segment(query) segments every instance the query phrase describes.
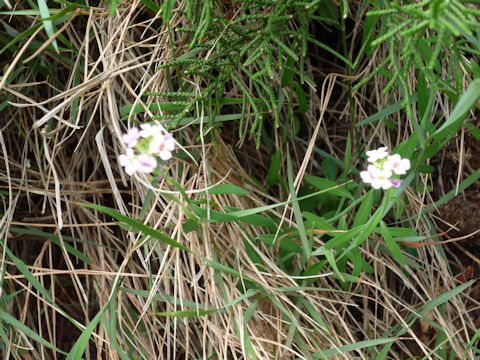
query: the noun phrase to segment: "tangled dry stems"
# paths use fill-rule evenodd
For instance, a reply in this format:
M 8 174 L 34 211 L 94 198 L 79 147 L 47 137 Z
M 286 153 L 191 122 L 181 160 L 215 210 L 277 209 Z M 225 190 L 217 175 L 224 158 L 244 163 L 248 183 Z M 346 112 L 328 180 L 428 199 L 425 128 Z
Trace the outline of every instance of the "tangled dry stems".
M 408 257 L 424 271 L 401 267 L 379 250 L 380 239 L 374 238 L 362 248 L 364 257 L 375 269 L 374 274 L 363 274 L 361 283 L 353 285 L 346 291 L 327 273 L 319 274 L 312 283 L 316 290 L 300 287 L 302 278 L 289 275 L 275 264 L 280 249 L 248 241 L 263 233 L 262 228 L 229 222 L 202 224 L 202 228 L 185 234 L 182 225 L 187 219 L 180 203 L 161 196 L 163 191 L 175 191 L 164 182 L 157 186 L 144 221 L 185 245 L 194 253 L 232 267 L 241 274 L 240 278 L 214 270 L 199 257 L 164 245 L 153 238 L 140 247 L 136 246 L 141 235 L 127 231 L 106 215 L 78 204 L 86 202 L 114 208 L 134 219 L 140 219 L 149 184 L 146 178 L 126 177 L 115 159 L 122 150 L 121 134 L 136 121 L 149 121 L 154 114 L 147 111 L 145 117 L 130 113 L 128 121 L 122 121 L 119 110 L 126 104 L 149 104 L 142 93 L 168 90 L 166 74 L 156 67 L 172 59 L 172 49 L 166 30 L 157 33 L 153 25 L 160 21 L 158 16 L 140 21 L 143 13 L 140 0 L 120 3 L 117 17 L 111 18 L 103 7 L 80 13 L 87 22 L 73 22 L 63 32 L 80 53 L 69 63 L 54 65 L 64 85 L 50 79 L 30 78 L 28 84 L 10 83 L 2 89 L 12 103 L 2 114 L 0 183 L 8 195 L 2 195 L 4 214 L 1 225 L 9 249 L 27 264 L 33 275 L 51 294 L 52 300 L 75 320 L 75 326 L 26 280 L 3 251 L 3 294 L 21 291 L 8 305 L 7 311 L 55 346 L 68 351 L 80 333 L 113 294 L 114 284 L 122 282 L 117 295 L 117 338 L 113 340 L 105 322 L 100 324 L 93 333 L 95 342 L 86 352 L 86 358 L 118 358 L 111 342 L 117 341 L 125 351 L 135 350 L 146 358 L 207 358 L 215 353 L 217 359 L 242 359 L 247 352 L 242 326 L 252 304 L 259 302 L 246 328 L 256 355 L 261 359 L 308 357 L 311 352 L 380 337 L 398 323 L 408 326 L 404 319 L 422 304 L 457 285 L 437 247 L 421 247 L 418 258 Z M 197 191 L 221 180 L 242 186 L 250 192 L 249 196 L 211 195 L 210 201 L 243 209 L 287 200 L 260 191 L 249 179 L 250 168 L 245 160 L 258 161 L 255 151 L 244 152 L 240 163 L 238 148 L 218 137 L 216 145 L 209 143 L 198 146 L 202 154 L 198 165 L 188 156 L 168 163 L 172 173 L 192 199 L 200 199 Z M 311 106 L 307 113 L 309 147 L 291 142 L 297 188 L 305 175 L 320 171 L 312 149 L 319 137 L 331 154 L 341 159 L 350 115 L 346 102 L 331 100 L 333 90 L 337 99 L 347 99 L 345 79 L 325 72 L 324 88 L 310 91 Z M 460 340 L 469 341 L 474 325 L 461 301 L 447 302 L 443 315 L 436 309 L 427 316 L 440 324 L 450 339 L 451 350 L 460 355 L 466 349 Z M 415 353 L 429 354 L 434 345 L 414 326 L 390 351 L 389 358 L 402 359 Z M 380 94 L 384 84 L 380 81 L 354 94 L 356 116 L 363 119 L 373 109 L 381 109 L 391 100 Z M 406 194 L 411 205 L 407 210 L 411 226 L 421 234 L 429 234 L 433 229 L 415 214 L 431 201 L 428 193 L 419 194 L 409 190 Z M 362 131 L 358 138 L 370 147 L 376 142 L 392 146 L 408 137 L 412 130 L 407 122 L 394 140 L 380 123 L 371 139 Z M 53 357 L 47 349 L 12 328 L 11 339 L 21 343 L 33 358 Z M 222 310 L 200 317 L 166 317 L 154 314 L 189 309 L 190 302 Z M 269 296 L 262 298 L 251 297 L 231 304 L 245 293 L 244 278 L 257 281 Z M 183 142 L 187 154 L 195 145 L 199 128 L 189 125 L 176 134 Z M 261 254 L 265 267 L 255 265 L 245 251 L 244 239 Z M 293 224 L 292 208 L 282 206 L 275 214 L 287 224 Z M 378 51 L 356 76 L 367 73 L 383 55 Z M 298 321 L 294 335 L 282 311 L 292 314 Z M 187 50 L 181 38 L 174 38 L 174 49 L 178 55 Z M 184 24 L 186 20 L 176 12 L 171 21 L 171 29 Z M 86 256 L 90 261 L 73 256 L 65 245 L 70 245 Z M 4 350 L 18 355 L 22 350 L 11 342 Z M 320 313 L 326 327 L 319 325 L 312 313 Z M 369 359 L 370 353 L 359 350 L 355 356 Z M 46 62 L 54 63 L 50 53 L 42 52 Z M 27 234 L 15 231 L 20 227 L 31 229 Z M 305 300 L 300 305 L 292 293 Z M 20 66 L 20 52 L 13 62 Z M 448 111 L 441 101 L 436 105 Z M 358 36 L 356 27 L 352 36 Z

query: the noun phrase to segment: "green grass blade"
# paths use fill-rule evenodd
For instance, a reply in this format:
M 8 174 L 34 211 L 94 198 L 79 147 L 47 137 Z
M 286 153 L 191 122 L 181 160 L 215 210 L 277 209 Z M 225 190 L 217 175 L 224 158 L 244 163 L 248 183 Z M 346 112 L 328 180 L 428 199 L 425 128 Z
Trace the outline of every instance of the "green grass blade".
M 92 320 L 82 333 L 75 343 L 73 347 L 65 360 L 81 360 L 88 344 L 90 340 L 91 335 L 93 331 L 99 322 L 102 318 L 105 311 L 109 305 L 109 302 L 107 302 Z
M 380 221 L 380 226 L 381 232 L 385 241 L 385 242 L 395 258 L 402 264 L 406 264 L 406 261 L 399 246 L 393 238 L 387 227 L 383 221 Z
M 112 217 L 129 225 L 136 230 L 145 234 L 149 235 L 154 238 L 166 244 L 180 249 L 191 253 L 191 250 L 167 236 L 161 232 L 157 230 L 153 229 L 138 221 L 132 219 L 113 210 L 99 205 L 83 203 L 79 203 L 80 205 L 100 211 Z
M 171 312 L 158 312 L 154 313 L 158 316 L 171 317 L 195 317 L 207 315 L 211 313 L 222 311 L 222 309 L 214 308 L 215 309 L 201 310 L 182 310 Z
M 28 337 L 42 345 L 54 351 L 67 356 L 67 353 L 59 349 L 44 339 L 34 331 L 18 320 L 9 314 L 0 309 L 0 319 L 4 321 L 9 324 L 17 330 L 20 331 Z
M 436 138 L 441 140 L 456 133 L 463 123 L 463 121 L 472 108 L 480 97 L 480 79 L 475 79 L 469 86 L 465 92 L 460 98 L 450 116 L 444 123 L 430 138 Z
M 53 24 L 51 20 L 45 20 L 49 18 L 50 18 L 50 12 L 47 4 L 45 0 L 37 0 L 37 2 L 41 16 L 43 19 L 42 21 L 44 25 L 45 30 L 49 38 L 52 38 L 54 35 L 54 29 Z M 52 43 L 53 47 L 57 52 L 58 54 L 59 51 L 58 45 L 55 38 Z
M 334 348 L 326 350 L 321 353 L 313 354 L 313 359 L 321 359 L 325 357 L 330 357 L 341 354 L 345 354 L 345 353 L 371 347 L 376 346 L 395 341 L 395 338 L 381 338 L 379 339 L 367 340 L 341 346 L 338 347 L 338 349 Z

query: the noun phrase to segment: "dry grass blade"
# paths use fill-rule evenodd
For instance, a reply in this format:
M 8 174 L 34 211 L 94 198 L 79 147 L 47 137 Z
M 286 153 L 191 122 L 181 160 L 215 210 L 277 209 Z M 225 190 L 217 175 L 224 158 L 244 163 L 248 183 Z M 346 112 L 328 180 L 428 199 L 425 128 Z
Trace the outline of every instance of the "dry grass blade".
M 398 241 L 408 264 L 400 265 L 375 230 L 358 248 L 358 258 L 345 257 L 344 268 L 353 273 L 360 262 L 372 267 L 372 273 L 362 272 L 343 284 L 322 253 L 309 259 L 313 273 L 301 269 L 300 234 L 292 209 L 283 162 L 278 166 L 279 180 L 269 187 L 264 186 L 276 150 L 284 161 L 287 144 L 293 171 L 293 187 L 298 195 L 305 189 L 305 176 L 324 174 L 326 158 L 340 170 L 343 158 L 351 157 L 346 177 L 330 190 L 352 188 L 358 198 L 364 189 L 355 187 L 357 169 L 363 155 L 356 152 L 380 144 L 393 148 L 411 137 L 413 127 L 398 111 L 388 116 L 399 128 L 393 133 L 383 121 L 355 127 L 351 118 L 363 119 L 403 98 L 395 91 L 390 98 L 382 93 L 388 82 L 379 79 L 352 93 L 349 81 L 358 81 L 389 56 L 387 46 L 376 49 L 348 75 L 343 75 L 344 63 L 318 47 L 309 44 L 303 75 L 322 84 L 319 94 L 311 82 L 298 83 L 309 103 L 301 112 L 299 94 L 285 85 L 277 71 L 270 80 L 272 89 L 284 91 L 275 100 L 291 98 L 291 108 L 284 106 L 278 111 L 282 126 L 275 127 L 273 110 L 264 111 L 264 141 L 257 150 L 254 136 L 235 121 L 216 123 L 209 118 L 213 102 L 201 96 L 214 79 L 185 73 L 181 67 L 167 69 L 158 67 L 175 59 L 219 61 L 216 56 L 228 30 L 237 31 L 246 6 L 244 2 L 212 1 L 214 14 L 222 12 L 229 16 L 224 23 L 216 20 L 219 36 L 212 41 L 208 36 L 199 40 L 199 52 L 189 50 L 189 2 L 163 2 L 177 7 L 171 14 L 169 27 L 162 23 L 163 12 L 152 13 L 153 1 L 118 1 L 115 17 L 109 16 L 107 8 L 90 6 L 88 10 L 72 10 L 53 37 L 41 43 L 42 25 L 18 47 L 0 83 L 6 106 L 0 114 L 0 176 L 2 260 L 0 312 L 7 312 L 33 332 L 21 331 L 4 322 L 0 323 L 0 338 L 7 343 L 0 351 L 17 358 L 60 359 L 46 344 L 34 341 L 35 334 L 67 353 L 105 304 L 109 307 L 92 333 L 95 340 L 86 347 L 85 358 L 201 359 L 275 359 L 320 358 L 325 351 L 331 359 L 374 358 L 391 337 L 396 338 L 386 358 L 430 357 L 442 334 L 453 357 L 466 351 L 473 358 L 474 350 L 465 348 L 479 324 L 468 312 L 479 306 L 476 287 L 419 315 L 424 306 L 461 285 L 440 245 L 477 236 L 476 230 L 460 234 L 450 241 L 420 242 Z M 160 105 L 183 105 L 180 96 L 171 101 L 144 93 L 169 93 L 184 86 L 199 100 L 192 107 L 197 119 L 174 130 L 177 143 L 177 155 L 165 165 L 168 176 L 154 180 L 142 173 L 128 177 L 118 163 L 118 155 L 126 151 L 121 135 L 135 125 L 157 122 L 166 132 L 170 122 L 154 119 L 155 115 L 172 115 Z M 439 195 L 460 184 L 475 154 L 464 130 L 457 145 L 447 148 L 439 167 Z M 422 210 L 434 199 L 427 189 L 432 177 L 422 173 L 417 180 L 425 186 L 419 191 L 411 187 L 404 194 L 406 220 L 403 225 L 428 238 L 438 218 L 422 216 Z M 246 90 L 261 97 L 254 81 L 268 70 L 241 63 L 232 71 L 239 81 L 227 81 L 217 95 L 235 103 L 225 111 L 251 113 L 252 103 L 238 104 Z M 304 231 L 315 250 L 323 247 L 327 241 L 352 229 L 358 204 L 342 215 L 350 200 L 346 198 L 330 213 L 340 217 L 334 230 L 312 226 Z M 283 70 L 298 40 L 289 38 L 282 53 L 272 55 L 270 68 Z M 351 18 L 361 23 L 369 4 L 349 1 Z M 283 207 L 235 218 L 235 211 L 258 208 L 281 203 Z M 448 98 L 436 95 L 433 111 L 450 113 Z M 363 27 L 348 23 L 348 40 L 361 41 Z M 23 32 L 31 25 L 29 16 L 8 19 Z M 455 243 L 467 258 L 479 263 L 478 252 Z M 71 44 L 58 54 L 49 50 L 54 39 Z M 218 191 L 218 184 L 235 185 L 247 191 Z M 264 17 L 278 4 L 274 2 L 254 16 Z M 283 21 L 291 28 L 299 26 L 294 15 Z M 332 48 L 342 42 L 329 33 Z M 345 154 L 347 138 L 352 140 L 351 154 Z M 132 223 L 111 218 L 124 214 Z M 409 83 L 416 84 L 415 74 L 409 74 Z M 456 174 L 441 175 L 457 168 Z M 174 247 L 179 244 L 191 252 Z

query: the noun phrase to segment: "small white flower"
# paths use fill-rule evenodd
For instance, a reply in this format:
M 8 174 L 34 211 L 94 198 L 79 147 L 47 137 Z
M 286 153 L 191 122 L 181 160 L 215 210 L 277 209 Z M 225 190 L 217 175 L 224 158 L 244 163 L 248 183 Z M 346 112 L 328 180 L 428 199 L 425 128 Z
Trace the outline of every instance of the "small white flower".
M 152 125 L 147 123 L 140 125 L 140 126 L 142 130 L 139 133 L 139 135 L 143 138 L 147 138 L 151 136 L 155 138 L 157 136 L 161 134 L 161 127 L 157 125 Z
M 138 156 L 139 168 L 138 166 L 138 171 L 144 173 L 152 173 L 152 172 L 157 166 L 157 160 L 153 156 L 145 154 L 141 154 Z
M 125 154 L 123 154 L 119 155 L 118 160 L 121 166 L 125 167 L 125 172 L 129 175 L 131 176 L 134 172 L 138 170 L 140 166 L 140 164 L 137 158 L 134 153 L 133 149 L 129 148 L 128 147 Z
M 139 137 L 140 137 L 138 128 L 137 127 L 133 127 L 128 130 L 128 132 L 122 135 L 122 138 L 124 142 L 127 146 L 129 148 L 133 148 L 137 144 Z
M 392 175 L 392 171 L 380 169 L 372 164 L 367 167 L 367 171 L 362 171 L 360 174 L 363 182 L 369 184 L 375 189 L 379 189 L 381 188 L 385 190 L 391 188 L 393 185 L 390 179 Z
M 165 161 L 170 159 L 172 157 L 172 153 L 175 149 L 175 142 L 173 138 L 173 135 L 169 133 L 165 135 L 158 135 L 154 137 L 150 143 L 149 149 L 151 153 L 158 154 L 161 159 Z
M 371 150 L 366 152 L 366 154 L 368 157 L 368 162 L 373 163 L 378 160 L 383 159 L 388 156 L 388 154 L 387 147 L 381 147 L 376 150 Z
M 410 160 L 408 159 L 402 159 L 400 155 L 396 154 L 392 155 L 390 155 L 384 163 L 383 165 L 383 169 L 393 171 L 395 174 L 400 175 L 406 174 L 406 171 L 410 169 Z

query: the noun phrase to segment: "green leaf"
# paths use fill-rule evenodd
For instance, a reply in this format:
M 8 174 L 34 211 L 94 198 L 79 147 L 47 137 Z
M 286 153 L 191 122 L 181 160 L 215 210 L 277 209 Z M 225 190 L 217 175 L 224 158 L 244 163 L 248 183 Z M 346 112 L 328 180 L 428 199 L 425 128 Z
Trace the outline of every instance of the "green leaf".
M 256 214 L 277 208 L 294 202 L 295 201 L 291 200 L 270 205 L 258 207 L 257 208 L 242 210 L 235 211 L 228 214 L 229 216 L 233 216 L 236 218 L 241 218 L 252 214 Z M 321 190 L 317 192 L 316 192 L 300 197 L 297 198 L 296 201 L 302 201 L 302 200 L 317 196 L 317 195 L 328 192 L 326 191 L 328 190 Z
M 279 247 L 283 250 L 294 253 L 300 253 L 302 252 L 302 248 L 295 242 L 291 239 L 287 237 L 283 237 L 280 241 Z M 257 239 L 270 246 L 276 246 L 275 241 L 275 234 L 262 234 L 258 236 L 257 235 Z
M 426 79 L 425 74 L 422 70 L 419 74 L 417 81 L 418 83 L 418 88 L 417 92 L 418 102 L 417 102 L 420 118 L 423 118 L 429 102 L 429 93 L 430 89 L 428 88 Z
M 357 227 L 357 226 L 365 224 L 368 220 L 372 211 L 373 208 L 374 190 L 370 190 L 367 194 L 363 196 L 363 200 L 362 201 L 355 217 L 353 227 Z
M 380 226 L 381 232 L 385 241 L 385 242 L 392 253 L 392 254 L 401 264 L 405 264 L 407 262 L 406 261 L 399 246 L 393 238 L 392 235 L 387 227 L 383 221 L 380 221 Z
M 214 308 L 216 309 L 202 310 L 182 310 L 171 312 L 157 312 L 154 314 L 158 316 L 171 317 L 195 317 L 207 315 L 211 313 L 222 311 L 222 309 L 220 309 Z
M 286 63 L 282 70 L 283 72 L 281 79 L 281 86 L 282 88 L 289 84 L 293 77 L 294 71 L 293 73 L 293 68 L 295 64 L 295 60 L 292 56 L 288 56 Z
M 303 215 L 307 220 L 305 223 L 305 226 L 310 229 L 312 228 L 324 230 L 336 230 L 334 226 L 327 222 L 325 218 L 320 217 L 310 212 L 304 210 Z
M 277 150 L 274 155 L 271 161 L 268 172 L 267 177 L 267 186 L 270 187 L 274 185 L 277 181 L 278 178 L 280 174 L 281 158 L 281 151 Z
M 46 32 L 49 38 L 52 38 L 54 35 L 54 31 L 53 24 L 51 20 L 44 20 L 50 18 L 50 12 L 47 4 L 45 0 L 38 0 L 37 2 L 41 16 L 43 19 L 42 21 Z M 55 38 L 52 43 L 53 47 L 57 52 L 58 54 L 59 51 L 58 45 Z
M 342 357 L 349 358 L 344 354 L 347 352 L 354 351 L 362 349 L 376 346 L 387 343 L 392 342 L 398 340 L 395 338 L 379 338 L 381 339 L 376 339 L 361 341 L 350 344 L 340 346 L 326 350 L 325 350 L 320 353 L 313 354 L 313 360 L 328 358 L 326 357 L 332 357 L 336 355 L 342 355 Z
M 335 161 L 328 157 L 323 159 L 322 164 L 322 170 L 324 175 L 331 181 L 335 181 L 336 178 L 338 174 L 338 167 Z
M 368 57 L 369 56 L 373 53 L 374 47 L 371 46 L 371 44 L 376 25 L 378 21 L 379 17 L 377 16 L 367 16 L 364 21 L 363 30 L 363 44 L 365 44 L 365 53 Z
M 161 7 L 151 0 L 141 0 L 142 3 L 149 9 L 155 13 L 158 13 L 160 11 Z
M 359 234 L 365 227 L 365 225 L 361 225 L 361 226 L 356 227 L 349 230 L 344 233 L 341 233 L 335 236 L 330 240 L 322 247 L 316 250 L 313 254 L 314 255 L 321 255 L 324 247 L 327 249 L 331 249 L 343 246 L 346 243 Z
M 28 229 L 13 227 L 9 229 L 12 233 L 16 233 L 33 235 L 41 237 L 48 239 L 61 248 L 62 246 L 60 239 L 57 235 L 50 233 L 44 232 L 37 229 L 32 228 Z M 65 242 L 66 239 L 82 242 L 78 239 L 68 237 L 64 237 L 64 241 L 65 250 L 74 256 L 86 263 L 91 265 L 92 260 L 85 255 L 85 254 L 69 244 Z
M 330 249 L 324 247 L 324 254 L 328 262 L 339 279 L 343 282 L 345 281 L 344 277 L 343 277 L 338 268 L 333 253 Z
M 386 108 L 382 109 L 382 110 L 357 123 L 357 127 L 369 124 L 375 122 L 392 114 L 404 108 L 405 108 L 405 101 L 401 100 Z M 417 96 L 418 95 L 414 94 L 410 97 L 410 104 L 414 104 L 417 100 Z
M 172 12 L 175 2 L 175 0 L 165 0 L 164 2 L 163 0 L 162 14 L 163 22 L 166 24 L 168 24 L 170 20 Z
M 198 222 L 192 219 L 188 219 L 183 225 L 183 232 L 186 234 L 194 230 L 198 230 L 199 229 L 199 225 Z
M 92 333 L 95 328 L 99 322 L 102 318 L 105 311 L 109 305 L 110 302 L 108 301 L 97 314 L 92 320 L 82 333 L 75 343 L 73 347 L 65 360 L 81 360 L 88 344 Z
M 351 154 L 351 135 L 349 131 L 348 134 L 345 150 L 345 157 L 343 165 L 344 169 L 343 175 L 344 181 L 347 181 L 350 168 Z M 331 159 L 334 161 L 336 160 Z
M 59 349 L 44 339 L 34 331 L 18 320 L 9 314 L 0 309 L 0 319 L 11 325 L 15 329 L 21 332 L 31 339 L 48 348 L 60 354 L 67 355 L 67 353 Z
M 311 254 L 312 250 L 311 247 L 312 245 L 309 241 L 306 234 L 302 216 L 295 188 L 293 182 L 293 175 L 292 166 L 289 154 L 287 150 L 287 162 L 288 184 L 291 198 L 293 202 L 292 205 L 296 224 L 302 244 L 302 247 L 307 260 L 310 259 Z
M 465 92 L 460 98 L 449 118 L 443 124 L 431 137 L 432 138 L 444 139 L 446 137 L 455 134 L 461 126 L 463 122 L 467 115 L 480 97 L 480 79 L 475 79 L 469 86 Z
M 306 113 L 306 112 L 308 109 L 308 103 L 306 95 L 302 87 L 297 81 L 294 82 L 296 91 L 297 97 L 299 104 L 299 111 L 302 113 Z
M 134 220 L 111 209 L 95 204 L 79 203 L 80 205 L 100 211 L 112 217 L 129 225 L 133 228 L 158 240 L 166 244 L 180 249 L 191 253 L 191 250 L 181 244 L 170 238 L 158 230 L 153 229 L 149 227 L 138 221 Z
M 248 191 L 238 186 L 231 184 L 218 184 L 208 190 L 209 194 L 213 195 L 228 194 L 233 194 L 243 196 L 249 195 Z M 204 195 L 205 191 L 203 191 L 199 194 Z
M 321 190 L 323 190 L 327 193 L 343 198 L 347 198 L 352 200 L 354 199 L 351 193 L 343 187 L 339 187 L 337 183 L 321 177 L 307 175 L 305 178 L 306 182 Z
M 54 303 L 52 299 L 50 294 L 33 275 L 29 270 L 26 264 L 20 259 L 15 256 L 8 247 L 5 247 L 7 255 L 11 258 L 14 263 L 16 267 L 25 277 L 28 282 L 46 299 L 51 303 Z

